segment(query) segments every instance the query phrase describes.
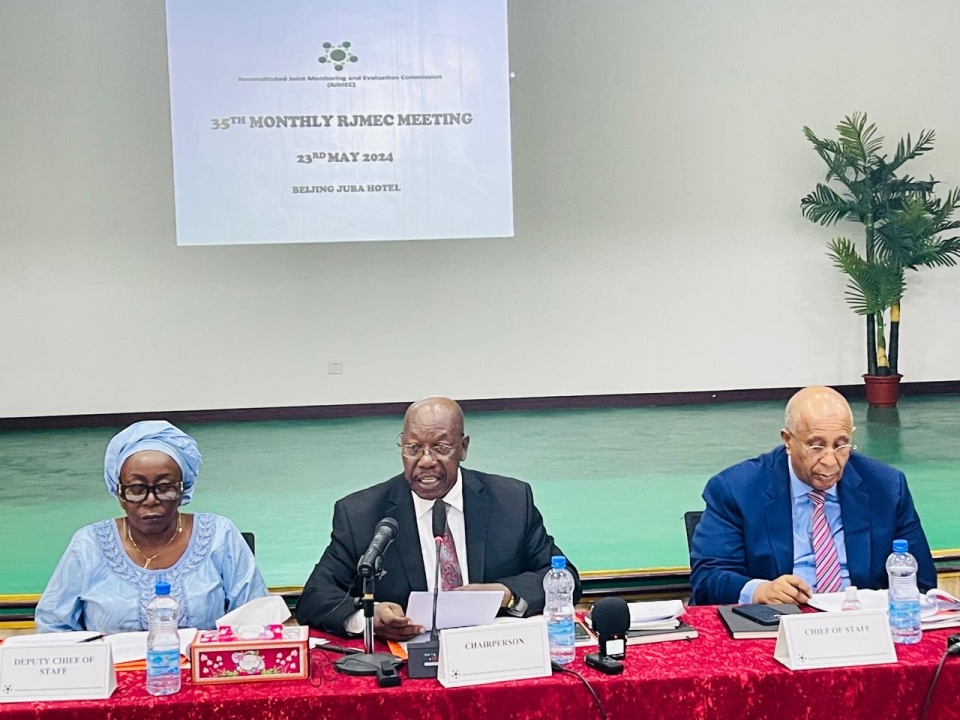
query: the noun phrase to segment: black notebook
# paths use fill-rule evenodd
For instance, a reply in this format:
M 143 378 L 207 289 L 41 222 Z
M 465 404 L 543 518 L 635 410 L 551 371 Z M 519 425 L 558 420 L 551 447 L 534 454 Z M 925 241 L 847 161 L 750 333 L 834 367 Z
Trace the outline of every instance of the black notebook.
M 731 635 L 735 639 L 777 639 L 779 625 L 763 625 L 733 612 L 733 606 L 722 606 L 717 608 L 719 614 Z M 781 615 L 797 614 L 801 611 L 798 606 L 791 604 L 771 604 L 770 607 L 776 608 Z
M 698 633 L 696 629 L 685 623 L 681 622 L 678 626 L 672 629 L 650 630 L 629 630 L 626 635 L 626 646 L 634 645 L 673 641 L 678 640 L 693 639 L 698 637 Z

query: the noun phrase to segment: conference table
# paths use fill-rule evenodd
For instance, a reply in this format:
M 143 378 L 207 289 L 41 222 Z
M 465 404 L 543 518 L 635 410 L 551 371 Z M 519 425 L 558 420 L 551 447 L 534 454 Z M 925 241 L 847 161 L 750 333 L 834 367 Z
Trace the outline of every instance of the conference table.
M 775 640 L 731 640 L 714 607 L 691 607 L 684 619 L 700 631 L 697 639 L 628 647 L 623 675 L 606 676 L 584 665 L 583 656 L 590 650 L 580 649 L 570 668 L 581 673 L 592 685 L 608 718 L 744 720 L 756 718 L 787 718 L 791 720 L 917 718 L 948 638 L 958 628 L 925 632 L 920 644 L 896 647 L 899 663 L 838 669 L 790 671 L 773 658 Z M 109 700 L 47 703 L 0 704 L 0 716 L 5 720 L 48 718 L 58 720 L 128 719 L 185 720 L 195 718 L 288 720 L 366 718 L 438 720 L 442 718 L 597 718 L 601 717 L 586 687 L 575 677 L 555 672 L 552 677 L 445 690 L 436 680 L 409 680 L 402 669 L 402 686 L 378 689 L 375 678 L 342 676 L 330 664 L 339 656 L 315 649 L 312 653 L 312 679 L 195 687 L 186 671 L 180 693 L 158 699 L 145 693 L 143 672 L 118 672 L 118 689 Z M 937 683 L 927 717 L 939 720 L 960 719 L 960 657 L 949 656 Z

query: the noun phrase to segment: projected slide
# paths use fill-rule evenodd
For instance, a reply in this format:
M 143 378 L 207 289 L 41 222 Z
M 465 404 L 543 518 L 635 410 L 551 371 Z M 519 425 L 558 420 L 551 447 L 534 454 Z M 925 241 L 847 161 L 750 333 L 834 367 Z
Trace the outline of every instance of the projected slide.
M 177 238 L 178 245 L 329 242 L 513 236 L 506 0 L 349 0 L 285 0 L 273 3 L 256 0 L 166 0 Z

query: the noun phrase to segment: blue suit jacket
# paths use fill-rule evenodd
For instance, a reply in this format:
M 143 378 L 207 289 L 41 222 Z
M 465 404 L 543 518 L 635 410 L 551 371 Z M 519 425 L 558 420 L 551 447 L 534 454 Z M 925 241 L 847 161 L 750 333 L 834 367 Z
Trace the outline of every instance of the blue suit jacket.
M 794 558 L 791 497 L 787 453 L 781 445 L 773 451 L 731 467 L 710 479 L 703 493 L 706 508 L 693 537 L 691 551 L 692 602 L 696 604 L 718 604 L 737 603 L 743 586 L 751 579 L 772 580 L 784 574 L 792 574 Z M 902 472 L 854 452 L 845 466 L 838 490 L 850 582 L 859 588 L 882 589 L 888 585 L 885 562 L 892 549 L 892 540 L 900 538 L 908 540 L 910 551 L 919 563 L 918 585 L 922 593 L 936 585 L 936 572 L 927 541 Z

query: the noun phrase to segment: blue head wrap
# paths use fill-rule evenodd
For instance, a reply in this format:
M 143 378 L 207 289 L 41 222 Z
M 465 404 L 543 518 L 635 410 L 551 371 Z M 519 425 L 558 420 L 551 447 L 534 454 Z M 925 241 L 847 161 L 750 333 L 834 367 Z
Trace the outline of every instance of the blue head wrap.
M 182 506 L 189 503 L 192 497 L 193 488 L 202 463 L 202 458 L 196 441 L 190 436 L 166 421 L 142 421 L 129 426 L 112 438 L 107 447 L 104 460 L 104 478 L 109 491 L 114 495 L 118 494 L 120 470 L 125 460 L 136 452 L 147 450 L 159 451 L 173 458 L 181 470 L 184 491 L 181 502 Z

